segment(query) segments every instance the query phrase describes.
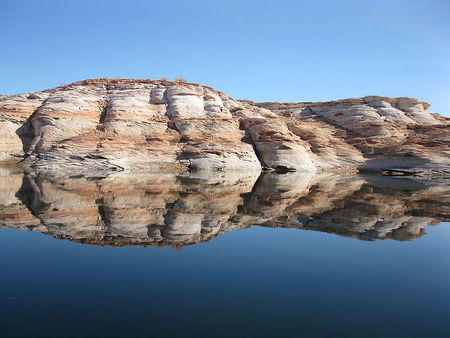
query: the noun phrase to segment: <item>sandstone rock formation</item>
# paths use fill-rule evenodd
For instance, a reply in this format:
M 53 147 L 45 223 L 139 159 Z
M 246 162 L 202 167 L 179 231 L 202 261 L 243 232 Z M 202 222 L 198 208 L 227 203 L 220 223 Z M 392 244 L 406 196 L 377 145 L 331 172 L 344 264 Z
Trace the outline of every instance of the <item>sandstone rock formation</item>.
M 195 84 L 150 80 L 97 79 L 87 80 L 56 88 L 33 93 L 0 96 L 0 162 L 4 164 L 20 162 L 22 166 L 48 170 L 91 171 L 121 171 L 131 169 L 144 169 L 157 172 L 162 170 L 180 172 L 190 169 L 217 171 L 230 170 L 258 171 L 263 168 L 285 171 L 302 171 L 306 172 L 372 170 L 388 173 L 450 174 L 450 142 L 449 119 L 427 112 L 429 105 L 416 99 L 406 98 L 368 97 L 320 103 L 256 103 L 249 101 L 239 101 L 213 89 Z
M 118 173 L 101 177 L 56 177 L 40 172 L 23 173 L 4 169 L 0 174 L 0 227 L 5 227 L 40 232 L 54 237 L 82 243 L 113 246 L 135 245 L 152 246 L 170 245 L 176 247 L 208 241 L 230 230 L 247 228 L 253 226 L 294 228 L 327 232 L 367 240 L 386 239 L 411 240 L 425 234 L 425 226 L 450 220 L 450 185 L 447 179 L 417 180 L 379 176 L 356 176 L 325 173 L 318 175 L 299 173 L 274 174 L 266 173 L 261 176 L 234 172 L 218 173 L 206 172 L 188 173 L 178 176 L 172 174 Z

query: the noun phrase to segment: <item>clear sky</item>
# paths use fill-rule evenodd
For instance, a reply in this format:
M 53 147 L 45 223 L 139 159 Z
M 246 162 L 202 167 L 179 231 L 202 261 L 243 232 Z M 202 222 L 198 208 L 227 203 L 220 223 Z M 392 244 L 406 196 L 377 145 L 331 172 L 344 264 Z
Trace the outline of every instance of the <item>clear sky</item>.
M 184 76 L 190 81 L 211 86 L 236 98 L 260 101 L 319 101 L 368 95 L 403 96 L 417 97 L 432 104 L 431 111 L 450 115 L 450 0 L 319 0 L 303 1 L 275 0 L 269 1 L 153 0 L 66 0 L 0 0 L 0 94 L 9 94 L 39 90 L 87 78 L 105 77 L 152 78 Z

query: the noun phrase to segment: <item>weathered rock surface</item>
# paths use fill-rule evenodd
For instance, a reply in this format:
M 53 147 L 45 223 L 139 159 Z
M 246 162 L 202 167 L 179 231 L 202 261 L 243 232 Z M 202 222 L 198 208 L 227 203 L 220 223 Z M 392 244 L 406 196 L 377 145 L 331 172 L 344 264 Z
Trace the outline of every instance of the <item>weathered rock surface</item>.
M 256 103 L 249 101 L 239 101 L 213 89 L 195 84 L 150 80 L 97 79 L 87 80 L 56 88 L 34 93 L 0 96 L 0 163 L 20 163 L 24 166 L 48 170 L 92 171 L 119 171 L 131 169 L 164 170 L 179 172 L 190 169 L 217 171 L 230 170 L 258 171 L 263 168 L 285 171 L 300 171 L 304 172 L 374 170 L 389 173 L 450 174 L 450 142 L 449 119 L 427 112 L 428 104 L 412 98 L 391 98 L 374 96 L 321 103 Z
M 209 172 L 185 173 L 180 176 L 171 174 L 123 173 L 94 177 L 56 177 L 37 172 L 26 173 L 3 170 L 0 177 L 0 227 L 6 227 L 39 232 L 59 238 L 82 243 L 113 246 L 135 245 L 152 246 L 181 246 L 210 240 L 228 231 L 254 226 L 294 228 L 327 232 L 367 240 L 386 239 L 411 240 L 425 234 L 425 226 L 450 220 L 450 186 L 448 179 L 416 180 L 396 177 L 343 175 L 326 173 L 315 175 L 306 173 L 290 173 L 282 174 L 266 173 L 261 176 L 236 172 L 217 173 Z
M 311 149 L 314 154 L 316 166 L 327 169 L 341 166 L 338 159 L 345 160 L 345 164 L 353 165 L 362 171 L 367 170 L 403 174 L 411 173 L 420 174 L 450 174 L 450 119 L 437 114 L 428 113 L 429 104 L 412 98 L 393 98 L 374 96 L 370 96 L 357 99 L 350 99 L 318 103 L 254 103 L 255 105 L 271 110 L 279 115 L 289 117 L 286 123 L 292 132 L 300 136 L 311 145 Z

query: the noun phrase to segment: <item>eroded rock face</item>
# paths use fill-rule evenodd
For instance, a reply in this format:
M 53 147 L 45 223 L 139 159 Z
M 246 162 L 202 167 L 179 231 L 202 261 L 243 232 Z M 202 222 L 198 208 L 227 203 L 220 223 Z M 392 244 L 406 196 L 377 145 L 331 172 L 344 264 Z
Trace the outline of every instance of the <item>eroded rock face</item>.
M 258 106 L 270 109 L 277 114 L 289 117 L 288 125 L 290 129 L 310 144 L 313 154 L 313 160 L 317 166 L 322 168 L 343 167 L 351 163 L 361 171 L 385 171 L 396 170 L 400 173 L 429 174 L 450 174 L 450 119 L 437 114 L 428 113 L 429 104 L 413 98 L 393 98 L 374 96 L 370 96 L 357 99 L 350 99 L 318 103 L 252 103 Z
M 0 174 L 0 227 L 4 227 L 41 232 L 55 237 L 82 243 L 113 246 L 135 245 L 154 246 L 172 245 L 176 247 L 208 241 L 228 231 L 255 226 L 294 228 L 327 232 L 367 240 L 388 239 L 411 240 L 425 234 L 425 226 L 450 220 L 450 186 L 446 179 L 418 180 L 377 176 L 357 176 L 333 174 L 291 173 L 282 174 L 266 173 L 261 176 L 233 171 L 222 173 L 207 172 L 185 173 L 180 176 L 169 174 L 150 174 L 146 172 L 130 174 L 123 173 L 94 177 L 81 177 L 74 175 L 48 176 L 48 173 L 11 171 L 3 170 Z
M 206 170 L 213 171 L 236 170 L 257 172 L 264 168 L 282 171 L 300 171 L 304 172 L 373 170 L 391 173 L 450 174 L 450 142 L 449 119 L 427 112 L 428 104 L 412 98 L 391 98 L 374 96 L 321 103 L 256 103 L 249 101 L 237 101 L 216 90 L 196 84 L 150 80 L 119 80 L 98 79 L 83 81 L 44 91 L 20 95 L 0 96 L 0 163 L 20 163 L 24 166 L 52 171 L 67 169 L 71 171 L 121 171 L 131 169 L 144 169 L 155 172 L 164 171 Z
M 8 96 L 3 96 L 0 100 L 0 159 L 3 163 L 8 162 L 14 163 L 21 159 L 28 150 L 33 139 L 32 128 L 31 122 L 34 116 L 35 111 L 41 106 L 50 93 L 48 92 L 39 92 L 39 93 Z

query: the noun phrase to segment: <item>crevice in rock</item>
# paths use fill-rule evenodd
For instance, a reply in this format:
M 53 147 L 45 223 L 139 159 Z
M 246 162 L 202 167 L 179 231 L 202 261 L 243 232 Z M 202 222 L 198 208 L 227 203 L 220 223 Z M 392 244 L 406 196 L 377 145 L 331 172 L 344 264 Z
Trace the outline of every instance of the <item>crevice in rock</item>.
M 239 129 L 243 130 L 245 134 L 244 133 L 244 137 L 240 140 L 243 142 L 251 145 L 256 156 L 263 170 L 265 170 L 269 169 L 265 162 L 264 162 L 263 158 L 261 154 L 258 150 L 255 144 L 255 141 L 248 127 L 248 125 L 243 119 L 239 119 Z
M 277 165 L 275 168 L 276 173 L 281 174 L 291 172 L 295 172 L 296 170 L 283 165 Z
M 173 118 L 173 116 L 169 113 L 170 109 L 170 101 L 167 97 L 167 89 L 163 95 L 163 101 L 166 107 L 165 115 L 168 119 L 167 128 L 175 131 L 179 134 L 178 145 L 180 147 L 180 151 L 177 155 L 176 160 L 178 163 L 186 165 L 191 170 L 191 165 L 190 158 L 189 154 L 186 153 L 184 149 L 186 145 L 186 140 L 178 128 L 176 122 Z
M 98 104 L 100 113 L 99 120 L 96 130 L 103 130 L 104 128 L 104 124 L 106 119 L 108 107 L 108 96 L 104 96 L 99 102 Z
M 176 125 L 175 121 L 174 121 L 172 116 L 169 112 L 170 108 L 170 101 L 167 97 L 167 90 L 166 90 L 163 95 L 163 101 L 166 109 L 165 110 L 165 115 L 168 119 L 167 126 L 168 128 L 173 130 L 180 134 L 180 139 L 182 138 L 181 134 Z
M 167 122 L 167 127 L 175 131 L 179 134 L 178 145 L 180 147 L 180 151 L 177 155 L 176 160 L 177 161 L 181 164 L 185 164 L 191 170 L 191 166 L 189 153 L 185 152 L 185 146 L 187 145 L 187 141 L 183 136 L 177 127 L 175 121 L 169 119 L 168 124 Z
M 167 128 L 175 131 L 180 135 L 179 143 L 182 143 L 183 141 L 184 140 L 182 135 L 177 127 L 175 122 L 174 121 L 169 119 L 169 121 L 167 123 Z
M 22 125 L 22 126 L 18 128 L 15 132 L 21 140 L 22 144 L 23 156 L 28 157 L 32 151 L 32 146 L 34 142 L 33 142 L 36 136 L 35 134 L 34 127 L 32 123 L 35 117 L 41 108 L 45 103 L 47 100 L 42 101 L 41 105 L 38 106 Z

